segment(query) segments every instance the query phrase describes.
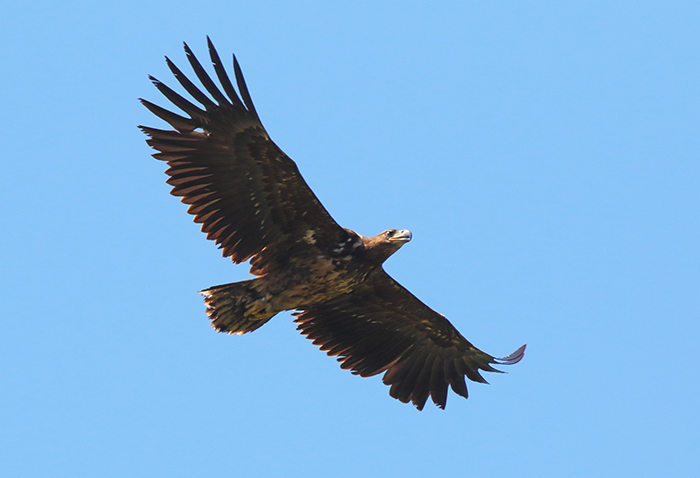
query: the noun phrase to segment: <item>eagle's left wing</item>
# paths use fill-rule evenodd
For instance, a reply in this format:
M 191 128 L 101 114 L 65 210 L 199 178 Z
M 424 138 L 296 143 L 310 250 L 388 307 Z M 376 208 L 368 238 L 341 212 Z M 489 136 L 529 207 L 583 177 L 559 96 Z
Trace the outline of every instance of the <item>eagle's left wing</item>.
M 456 393 L 466 398 L 468 394 L 464 376 L 473 381 L 487 383 L 478 371 L 500 372 L 490 364 L 510 365 L 519 362 L 524 355 L 525 345 L 505 358 L 496 358 L 478 349 L 465 339 L 445 317 L 427 306 L 393 279 L 380 268 L 376 270 L 368 280 L 354 291 L 297 313 L 298 329 L 329 355 L 338 357 L 341 367 L 365 378 L 386 371 L 383 382 L 391 386 L 390 395 L 405 403 L 411 401 L 421 411 L 429 395 L 441 409 L 446 405 L 448 386 Z

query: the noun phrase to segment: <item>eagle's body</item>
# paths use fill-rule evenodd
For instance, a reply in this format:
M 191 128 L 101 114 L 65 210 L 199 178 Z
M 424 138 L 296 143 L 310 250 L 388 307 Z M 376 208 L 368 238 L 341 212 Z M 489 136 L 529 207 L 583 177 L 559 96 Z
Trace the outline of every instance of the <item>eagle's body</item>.
M 253 279 L 202 290 L 212 324 L 219 331 L 240 334 L 253 331 L 281 311 L 294 310 L 300 331 L 357 375 L 368 376 L 386 371 L 383 382 L 391 386 L 390 395 L 404 402 L 411 401 L 421 410 L 429 395 L 440 408 L 445 406 L 448 386 L 466 398 L 468 394 L 464 378 L 485 383 L 478 370 L 497 371 L 490 364 L 514 364 L 523 357 L 524 346 L 504 359 L 497 359 L 475 348 L 441 315 L 424 304 L 385 273 L 381 264 L 411 238 L 411 231 L 391 229 L 369 238 L 338 226 L 302 178 L 295 163 L 272 142 L 260 122 L 234 56 L 234 68 L 240 96 L 236 93 L 211 42 L 209 48 L 214 68 L 225 94 L 217 87 L 185 44 L 185 51 L 198 79 L 213 99 L 201 92 L 166 58 L 167 63 L 183 87 L 203 108 L 194 104 L 153 78 L 155 86 L 189 117 L 180 116 L 142 99 L 146 107 L 173 127 L 174 131 L 141 127 L 151 138 L 147 142 L 158 151 L 153 157 L 168 162 L 172 195 L 181 196 L 209 239 L 213 239 L 236 264 L 250 260 Z
M 263 270 L 254 270 L 261 275 L 252 280 L 210 288 L 202 291 L 212 323 L 217 330 L 240 334 L 255 330 L 279 312 L 289 310 L 307 310 L 319 304 L 326 303 L 339 296 L 352 292 L 376 275 L 381 274 L 381 264 L 405 243 L 411 239 L 410 231 L 389 230 L 368 239 L 348 229 L 344 229 L 335 242 L 325 246 L 316 242 L 312 233 L 306 234 L 305 239 L 294 246 L 294 253 L 287 251 L 284 261 L 277 262 Z

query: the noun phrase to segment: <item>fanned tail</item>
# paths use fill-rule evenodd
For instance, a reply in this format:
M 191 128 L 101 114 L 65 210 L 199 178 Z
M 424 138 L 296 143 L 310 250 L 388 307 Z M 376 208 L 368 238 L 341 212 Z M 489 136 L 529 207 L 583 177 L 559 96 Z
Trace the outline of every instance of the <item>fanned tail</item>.
M 203 295 L 207 308 L 206 312 L 210 319 L 212 325 L 217 331 L 240 335 L 246 333 L 251 332 L 262 326 L 279 312 L 273 309 L 267 296 L 256 289 L 256 278 L 245 281 L 226 284 L 212 287 L 199 292 Z

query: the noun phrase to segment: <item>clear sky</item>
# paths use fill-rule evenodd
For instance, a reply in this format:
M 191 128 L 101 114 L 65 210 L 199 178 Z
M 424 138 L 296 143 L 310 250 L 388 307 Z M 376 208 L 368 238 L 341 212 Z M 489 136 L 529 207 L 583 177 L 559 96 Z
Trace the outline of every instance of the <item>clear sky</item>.
M 700 2 L 500 1 L 148 2 L 66 2 L 5 2 L 0 9 L 1 184 L 0 285 L 0 475 L 10 477 L 425 477 L 700 476 L 700 376 L 697 363 L 700 317 Z M 206 62 L 206 35 L 210 35 L 231 71 L 230 53 L 237 53 L 259 114 L 273 140 L 296 161 L 308 182 L 339 223 L 369 236 L 391 227 L 412 229 L 414 239 L 386 263 L 387 271 L 429 305 L 445 314 L 471 342 L 498 357 L 528 342 L 525 360 L 499 375 L 488 374 L 491 385 L 469 384 L 469 400 L 450 394 L 445 412 L 428 403 L 422 413 L 391 398 L 379 377 L 363 379 L 350 375 L 298 333 L 287 312 L 246 337 L 217 334 L 208 324 L 198 289 L 248 278 L 247 266 L 233 266 L 202 233 L 165 183 L 165 165 L 153 159 L 137 124 L 162 125 L 136 98 L 168 104 L 147 79 L 148 73 L 176 85 L 162 58 L 166 54 L 187 73 L 183 40 Z

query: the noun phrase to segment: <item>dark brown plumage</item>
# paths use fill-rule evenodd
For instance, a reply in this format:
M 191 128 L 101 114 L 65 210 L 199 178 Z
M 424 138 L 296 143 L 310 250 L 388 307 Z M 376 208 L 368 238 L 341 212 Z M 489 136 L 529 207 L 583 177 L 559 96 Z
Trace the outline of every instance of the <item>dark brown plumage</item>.
M 250 260 L 253 279 L 202 290 L 212 324 L 219 331 L 240 334 L 255 330 L 279 312 L 294 309 L 299 330 L 329 355 L 338 357 L 342 367 L 364 377 L 386 372 L 382 381 L 390 387 L 391 396 L 422 409 L 429 395 L 440 408 L 445 408 L 448 388 L 467 398 L 466 377 L 473 381 L 486 382 L 478 371 L 499 372 L 491 364 L 514 364 L 523 357 L 525 346 L 501 360 L 474 348 L 442 315 L 428 307 L 384 272 L 381 264 L 411 238 L 411 231 L 390 229 L 374 237 L 365 237 L 337 225 L 305 182 L 295 163 L 270 140 L 257 115 L 235 56 L 233 62 L 239 98 L 211 42 L 207 40 L 211 59 L 223 93 L 214 83 L 185 43 L 185 52 L 195 74 L 211 98 L 202 92 L 166 57 L 167 64 L 181 85 L 200 105 L 192 103 L 151 76 L 158 90 L 188 116 L 176 114 L 145 100 L 140 100 L 151 112 L 171 125 L 172 131 L 139 126 L 150 138 L 146 142 L 158 151 L 153 157 L 167 162 L 173 196 L 180 196 L 209 239 L 214 240 L 234 264 Z

